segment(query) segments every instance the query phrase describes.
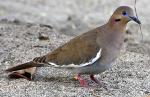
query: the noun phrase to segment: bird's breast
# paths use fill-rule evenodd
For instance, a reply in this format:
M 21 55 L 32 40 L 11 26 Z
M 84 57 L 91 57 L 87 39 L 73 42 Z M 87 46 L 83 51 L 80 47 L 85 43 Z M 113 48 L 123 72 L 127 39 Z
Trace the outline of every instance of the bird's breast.
M 115 42 L 111 43 L 107 48 L 107 52 L 108 56 L 107 54 L 108 58 L 109 60 L 110 58 L 110 62 L 114 61 L 118 56 L 120 53 L 123 43 L 122 41 L 121 41 L 117 43 Z

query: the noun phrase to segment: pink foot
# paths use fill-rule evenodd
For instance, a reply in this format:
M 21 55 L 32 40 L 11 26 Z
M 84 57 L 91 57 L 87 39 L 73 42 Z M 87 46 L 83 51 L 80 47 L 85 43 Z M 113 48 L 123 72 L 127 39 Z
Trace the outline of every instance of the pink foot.
M 104 83 L 102 83 L 95 78 L 94 75 L 90 75 L 91 80 L 98 84 L 100 86 L 106 89 L 107 91 L 107 88 Z
M 80 74 L 79 73 L 76 77 L 76 78 L 79 82 L 81 87 L 84 87 L 85 85 L 85 81 L 82 79 Z

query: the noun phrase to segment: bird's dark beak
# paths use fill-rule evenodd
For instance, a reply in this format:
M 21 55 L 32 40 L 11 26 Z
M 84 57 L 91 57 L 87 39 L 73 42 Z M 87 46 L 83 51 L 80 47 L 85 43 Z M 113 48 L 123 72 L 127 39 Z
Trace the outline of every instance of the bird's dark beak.
M 137 18 L 133 16 L 129 16 L 131 20 L 135 21 L 136 23 L 141 24 L 140 20 Z

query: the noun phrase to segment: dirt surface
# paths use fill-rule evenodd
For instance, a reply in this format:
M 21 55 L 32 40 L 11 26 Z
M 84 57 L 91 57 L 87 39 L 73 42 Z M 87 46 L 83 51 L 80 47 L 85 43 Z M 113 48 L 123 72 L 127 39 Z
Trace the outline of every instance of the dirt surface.
M 133 7 L 134 3 L 134 0 L 124 0 L 126 1 L 120 0 L 111 0 L 111 2 L 108 0 L 81 0 L 83 1 L 77 0 L 0 0 L 0 19 L 4 19 L 6 18 L 10 20 L 18 19 L 18 20 L 26 22 L 35 23 L 40 23 L 52 25 L 55 29 L 59 30 L 58 33 L 63 33 L 69 35 L 77 35 L 95 27 L 99 26 L 107 22 L 110 16 L 117 7 L 121 5 L 127 5 Z M 148 37 L 150 34 L 146 32 L 150 31 L 149 30 L 149 23 L 146 21 L 150 21 L 149 14 L 150 16 L 150 11 L 147 9 L 150 9 L 149 4 L 149 0 L 137 0 L 137 9 L 138 15 L 141 21 L 143 26 L 143 30 L 145 37 L 146 38 L 150 38 Z M 139 27 L 135 28 L 138 29 L 138 28 Z M 137 34 L 137 33 L 138 32 L 134 33 Z
M 32 60 L 33 58 L 47 53 L 53 50 L 64 43 L 76 36 L 88 30 L 96 27 L 105 23 L 108 19 L 114 10 L 120 5 L 129 5 L 133 6 L 134 1 L 128 0 L 124 1 L 116 0 L 111 0 L 111 2 L 108 0 L 42 0 L 0 0 L 0 63 L 0 70 L 2 71 L 5 69 L 14 65 Z M 141 38 L 140 32 L 138 31 L 139 27 L 134 23 L 130 23 L 128 26 L 127 40 L 128 38 L 126 49 L 122 51 L 122 53 L 113 65 L 111 69 L 103 73 L 95 76 L 104 83 L 107 89 L 98 86 L 89 80 L 88 76 L 84 76 L 88 83 L 94 86 L 90 87 L 80 87 L 78 82 L 72 78 L 74 76 L 68 71 L 49 67 L 45 68 L 39 68 L 37 72 L 33 81 L 28 81 L 24 79 L 18 79 L 16 80 L 8 79 L 7 74 L 0 74 L 0 97 L 55 97 L 93 97 L 97 96 L 102 97 L 146 97 L 150 96 L 150 40 L 149 25 L 150 27 L 149 18 L 150 12 L 144 9 L 150 9 L 148 5 L 150 1 L 148 0 L 138 0 L 137 4 L 137 8 L 140 20 L 142 21 L 142 30 L 144 37 L 143 42 L 140 42 Z M 39 40 L 39 36 L 40 34 L 48 36 L 48 40 Z

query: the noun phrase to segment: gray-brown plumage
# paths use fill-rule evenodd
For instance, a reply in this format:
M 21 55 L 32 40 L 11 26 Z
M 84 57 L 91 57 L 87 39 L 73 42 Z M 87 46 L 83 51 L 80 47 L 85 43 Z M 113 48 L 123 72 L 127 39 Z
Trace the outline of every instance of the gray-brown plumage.
M 71 40 L 67 43 L 61 46 L 55 50 L 43 56 L 35 58 L 33 61 L 29 62 L 10 68 L 5 71 L 10 72 L 18 70 L 25 69 L 33 67 L 40 67 L 48 65 L 52 65 L 57 67 L 61 67 L 72 68 L 72 71 L 78 74 L 77 78 L 82 86 L 84 85 L 84 81 L 85 80 L 81 79 L 80 74 L 89 74 L 91 79 L 97 83 L 99 82 L 94 78 L 94 74 L 97 74 L 102 72 L 108 69 L 113 61 L 115 60 L 120 52 L 124 39 L 124 36 L 127 23 L 131 20 L 132 20 L 140 24 L 140 22 L 134 15 L 133 11 L 130 7 L 126 6 L 122 6 L 118 8 L 117 8 L 107 23 L 102 26 L 99 27 L 85 33 Z

